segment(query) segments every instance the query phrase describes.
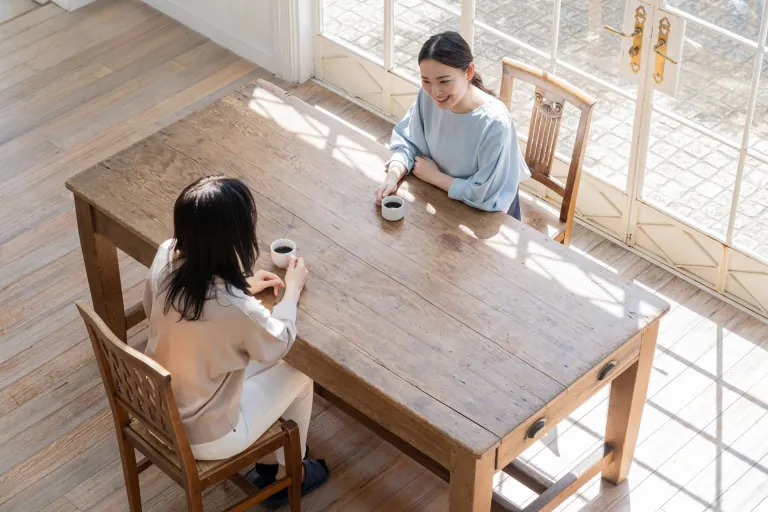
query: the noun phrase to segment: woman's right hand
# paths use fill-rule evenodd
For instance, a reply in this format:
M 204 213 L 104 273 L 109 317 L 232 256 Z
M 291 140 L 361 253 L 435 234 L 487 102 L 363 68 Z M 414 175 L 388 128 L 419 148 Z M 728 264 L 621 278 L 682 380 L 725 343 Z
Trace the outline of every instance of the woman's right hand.
M 285 278 L 286 290 L 286 296 L 293 296 L 293 298 L 298 299 L 298 296 L 302 291 L 309 277 L 309 273 L 304 261 L 304 258 L 300 257 L 297 258 L 292 256 L 287 267 Z
M 397 189 L 398 183 L 391 183 L 388 178 L 384 183 L 377 188 L 376 193 L 376 204 L 381 205 L 383 199 L 389 196 L 394 194 Z
M 392 162 L 389 166 L 385 182 L 376 189 L 376 204 L 381 205 L 382 200 L 386 197 L 392 195 L 396 192 L 400 178 L 406 173 L 406 167 L 399 162 Z

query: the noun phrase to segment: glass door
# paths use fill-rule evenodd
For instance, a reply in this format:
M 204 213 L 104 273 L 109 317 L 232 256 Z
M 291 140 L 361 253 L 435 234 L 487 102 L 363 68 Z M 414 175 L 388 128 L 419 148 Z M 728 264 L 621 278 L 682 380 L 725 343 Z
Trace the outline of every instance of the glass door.
M 676 63 L 666 62 L 665 69 L 674 69 L 673 84 L 662 88 L 654 76 L 655 68 L 649 65 L 647 72 L 651 75 L 648 107 L 640 126 L 648 133 L 639 140 L 645 160 L 637 176 L 637 185 L 628 228 L 628 243 L 690 277 L 764 314 L 768 298 L 763 291 L 764 261 L 768 260 L 768 213 L 760 187 L 768 182 L 768 158 L 756 148 L 767 140 L 760 133 L 760 96 L 766 34 L 765 5 L 753 0 L 737 4 L 721 0 L 672 0 L 656 7 L 651 45 L 658 45 L 661 20 L 667 20 L 670 41 L 676 31 L 680 47 L 667 53 Z M 748 259 L 751 278 L 745 278 L 743 265 Z

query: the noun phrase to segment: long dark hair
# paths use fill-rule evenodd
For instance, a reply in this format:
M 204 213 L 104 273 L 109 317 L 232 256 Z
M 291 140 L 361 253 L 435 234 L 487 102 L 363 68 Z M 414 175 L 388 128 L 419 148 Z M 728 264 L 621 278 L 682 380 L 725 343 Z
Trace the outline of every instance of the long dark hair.
M 164 282 L 162 291 L 167 291 L 164 308 L 165 315 L 173 308 L 186 320 L 200 320 L 206 299 L 212 299 L 211 290 L 216 277 L 222 278 L 229 293 L 234 287 L 249 295 L 247 279 L 251 274 L 259 254 L 256 232 L 257 211 L 254 199 L 248 187 L 242 181 L 222 176 L 210 176 L 199 179 L 184 189 L 178 197 L 174 206 L 174 250 L 178 251 L 178 258 L 170 263 L 173 269 Z
M 447 31 L 432 36 L 424 43 L 419 53 L 418 58 L 419 63 L 428 59 L 434 60 L 447 66 L 460 69 L 465 72 L 474 60 L 471 50 L 467 42 L 457 32 Z M 471 84 L 491 96 L 495 96 L 494 92 L 485 87 L 481 75 L 476 69 Z

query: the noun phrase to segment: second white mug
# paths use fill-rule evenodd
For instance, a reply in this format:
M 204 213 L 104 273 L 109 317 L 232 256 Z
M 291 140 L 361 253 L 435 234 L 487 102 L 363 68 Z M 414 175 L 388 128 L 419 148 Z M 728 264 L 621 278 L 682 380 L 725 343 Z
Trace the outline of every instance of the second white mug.
M 291 256 L 296 256 L 297 248 L 296 244 L 292 240 L 286 239 L 277 239 L 271 245 L 271 257 L 274 264 L 280 268 L 287 268 L 290 261 Z

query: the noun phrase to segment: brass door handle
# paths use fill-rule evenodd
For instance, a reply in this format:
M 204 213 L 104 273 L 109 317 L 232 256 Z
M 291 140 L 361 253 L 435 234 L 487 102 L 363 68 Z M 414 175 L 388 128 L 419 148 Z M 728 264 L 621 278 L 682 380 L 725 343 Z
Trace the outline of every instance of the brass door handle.
M 638 74 L 641 67 L 641 57 L 643 41 L 644 26 L 647 19 L 647 14 L 644 7 L 641 5 L 635 9 L 634 16 L 634 30 L 629 34 L 607 25 L 604 25 L 604 29 L 609 32 L 624 38 L 632 38 L 631 46 L 628 52 L 630 58 L 628 64 L 633 73 Z
M 655 53 L 663 58 L 667 61 L 671 63 L 676 65 L 677 61 L 669 57 L 665 54 L 660 51 L 659 49 L 665 46 L 665 41 L 661 40 L 654 46 L 654 48 L 653 49 Z
M 627 34 L 619 30 L 604 24 L 604 29 L 609 32 L 620 36 L 626 38 L 635 37 L 642 34 L 642 29 L 639 27 L 635 28 L 635 29 L 631 34 Z

